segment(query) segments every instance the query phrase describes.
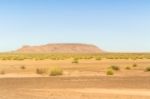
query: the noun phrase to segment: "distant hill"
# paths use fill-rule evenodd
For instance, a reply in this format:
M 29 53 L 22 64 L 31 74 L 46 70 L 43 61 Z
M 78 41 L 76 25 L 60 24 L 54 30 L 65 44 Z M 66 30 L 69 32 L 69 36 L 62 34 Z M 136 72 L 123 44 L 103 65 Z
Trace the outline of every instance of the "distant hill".
M 103 51 L 94 45 L 86 44 L 69 43 L 59 43 L 61 44 L 57 43 L 59 44 L 50 44 L 38 46 L 24 46 L 16 51 L 16 52 L 25 53 L 102 53 Z

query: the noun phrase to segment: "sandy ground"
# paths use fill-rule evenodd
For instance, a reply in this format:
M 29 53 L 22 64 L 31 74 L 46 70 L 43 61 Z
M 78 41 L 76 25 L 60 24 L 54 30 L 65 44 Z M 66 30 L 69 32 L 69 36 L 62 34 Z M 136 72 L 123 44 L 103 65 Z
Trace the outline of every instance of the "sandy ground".
M 50 77 L 22 78 L 1 78 L 0 81 L 0 99 L 150 99 L 150 77 L 102 77 L 98 77 L 92 76 L 94 77 Z
M 150 60 L 143 59 L 141 60 L 102 60 L 98 61 L 94 60 L 82 60 L 77 64 L 72 64 L 72 60 L 67 60 L 53 61 L 49 60 L 37 61 L 30 60 L 18 61 L 0 61 L 0 72 L 1 70 L 5 71 L 5 74 L 0 74 L 0 99 L 150 99 L 150 72 L 146 72 L 144 71 L 147 66 L 150 66 Z M 36 68 L 49 68 L 52 66 L 61 66 L 64 70 L 64 75 L 56 77 L 50 77 L 47 75 L 40 75 L 36 74 Z M 107 76 L 106 74 L 107 68 L 112 65 L 117 65 L 120 69 L 120 71 L 115 71 L 115 74 L 112 76 Z M 126 70 L 125 67 L 130 66 L 132 70 Z M 132 67 L 133 63 L 137 63 L 137 67 Z M 21 65 L 25 67 L 25 69 L 21 69 Z
M 105 76 L 106 74 L 106 72 L 111 65 L 114 65 L 119 67 L 120 69 L 120 71 L 115 72 L 115 76 L 138 76 L 136 75 L 143 76 L 150 76 L 150 73 L 145 72 L 145 68 L 150 66 L 150 61 L 149 59 L 133 60 L 123 60 L 125 59 L 119 60 L 120 59 L 114 60 L 105 59 L 101 60 L 81 60 L 80 59 L 79 64 L 72 64 L 72 60 L 71 59 L 69 60 L 46 60 L 36 61 L 32 60 L 16 61 L 0 61 L 0 72 L 3 71 L 5 72 L 5 75 L 0 75 L 0 77 L 12 77 L 10 76 L 17 77 L 32 77 L 39 76 L 41 75 L 36 75 L 36 69 L 39 68 L 44 68 L 48 69 L 54 66 L 58 66 L 64 69 L 64 74 L 63 76 L 101 76 Z M 125 69 L 128 65 L 131 69 L 132 70 L 127 70 Z M 133 64 L 137 63 L 137 67 L 132 67 Z M 24 68 L 26 69 L 21 69 L 22 66 L 26 67 Z M 45 76 L 47 75 L 43 75 L 41 76 Z

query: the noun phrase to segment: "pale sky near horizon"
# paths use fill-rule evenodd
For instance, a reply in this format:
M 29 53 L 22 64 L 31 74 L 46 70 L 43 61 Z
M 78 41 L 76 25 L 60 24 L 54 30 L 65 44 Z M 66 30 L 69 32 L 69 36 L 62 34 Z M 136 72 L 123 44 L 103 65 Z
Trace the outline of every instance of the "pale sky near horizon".
M 0 0 L 0 51 L 9 51 L 14 50 L 24 45 L 38 45 L 50 43 L 81 43 L 94 44 L 103 49 L 107 51 L 122 51 L 126 52 L 130 51 L 143 52 L 150 52 L 150 0 Z

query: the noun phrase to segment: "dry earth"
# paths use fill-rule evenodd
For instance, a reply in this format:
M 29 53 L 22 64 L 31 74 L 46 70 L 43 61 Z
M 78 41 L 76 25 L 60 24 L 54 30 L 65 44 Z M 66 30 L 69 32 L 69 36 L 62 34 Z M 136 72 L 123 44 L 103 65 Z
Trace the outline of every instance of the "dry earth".
M 139 60 L 110 60 L 106 59 L 98 61 L 99 60 L 81 60 L 80 59 L 79 64 L 71 64 L 72 60 L 60 60 L 54 61 L 50 60 L 36 61 L 31 60 L 17 61 L 0 61 L 0 70 L 4 70 L 6 74 L 2 75 L 0 75 L 0 99 L 150 99 L 150 72 L 146 72 L 144 71 L 147 66 L 150 66 L 150 61 L 145 59 Z M 64 70 L 64 74 L 63 76 L 55 77 L 49 77 L 46 75 L 37 75 L 35 72 L 36 68 L 49 68 L 52 66 L 61 66 Z M 116 71 L 114 76 L 107 76 L 106 73 L 107 68 L 111 65 L 115 65 L 119 66 L 120 70 L 121 71 Z M 126 70 L 125 67 L 130 65 L 131 69 L 132 70 Z M 137 67 L 132 67 L 133 63 L 137 63 Z M 26 69 L 22 70 L 20 67 L 25 65 Z
M 92 76 L 94 77 L 55 77 L 27 78 L 1 78 L 0 81 L 0 99 L 149 99 L 150 97 L 150 86 L 149 81 L 150 83 L 150 78 L 148 77 L 99 77 Z

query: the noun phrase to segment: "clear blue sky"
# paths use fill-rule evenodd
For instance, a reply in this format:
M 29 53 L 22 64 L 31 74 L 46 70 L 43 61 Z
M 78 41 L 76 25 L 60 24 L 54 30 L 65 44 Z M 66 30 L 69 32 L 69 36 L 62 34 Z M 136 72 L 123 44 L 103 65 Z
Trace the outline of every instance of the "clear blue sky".
M 35 45 L 51 43 L 85 43 L 94 44 L 105 50 L 110 51 L 145 51 L 150 52 L 150 0 L 0 0 L 0 51 L 10 51 L 27 44 L 31 45 Z

